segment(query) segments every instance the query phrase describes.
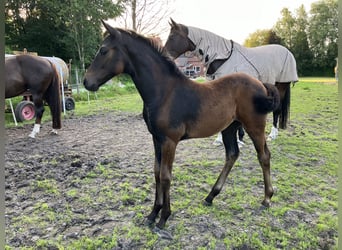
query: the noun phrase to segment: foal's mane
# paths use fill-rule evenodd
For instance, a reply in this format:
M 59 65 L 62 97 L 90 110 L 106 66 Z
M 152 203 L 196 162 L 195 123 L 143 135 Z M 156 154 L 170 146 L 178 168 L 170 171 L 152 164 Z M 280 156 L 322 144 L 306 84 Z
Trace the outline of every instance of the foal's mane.
M 147 45 L 153 50 L 150 50 L 154 53 L 164 61 L 170 71 L 170 73 L 172 73 L 178 76 L 186 77 L 179 69 L 175 63 L 166 50 L 163 49 L 163 46 L 153 39 L 151 38 L 146 37 L 135 32 L 131 30 L 129 30 L 117 28 L 118 31 L 131 37 Z

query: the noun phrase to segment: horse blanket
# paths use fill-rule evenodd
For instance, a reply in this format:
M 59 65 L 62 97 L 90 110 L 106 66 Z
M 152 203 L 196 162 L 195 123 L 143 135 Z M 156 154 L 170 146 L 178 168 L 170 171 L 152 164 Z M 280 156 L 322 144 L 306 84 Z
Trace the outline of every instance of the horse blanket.
M 60 79 L 62 83 L 67 85 L 69 77 L 69 70 L 67 64 L 60 58 L 52 56 L 54 57 L 51 57 L 39 56 L 39 57 L 47 59 L 49 61 L 55 66 L 58 73 Z M 12 57 L 17 55 L 9 54 L 5 54 L 5 58 L 8 58 Z
M 214 74 L 206 76 L 213 79 L 235 72 L 244 72 L 262 81 L 260 82 L 274 84 L 277 82 L 297 82 L 298 80 L 296 65 L 296 61 L 292 53 L 286 48 L 280 45 L 275 44 L 260 46 L 252 48 L 247 48 L 231 40 L 228 40 L 208 31 L 193 27 L 188 27 L 189 32 L 188 37 L 196 46 L 196 55 L 200 57 L 207 68 L 214 60 L 221 59 L 227 59 L 225 63 L 220 66 Z

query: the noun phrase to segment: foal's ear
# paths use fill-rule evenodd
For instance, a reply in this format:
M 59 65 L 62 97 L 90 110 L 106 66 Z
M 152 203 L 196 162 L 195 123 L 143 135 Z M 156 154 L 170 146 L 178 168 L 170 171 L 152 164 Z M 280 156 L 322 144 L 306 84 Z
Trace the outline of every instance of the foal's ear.
M 107 23 L 102 20 L 101 21 L 102 23 L 106 29 L 109 34 L 115 37 L 116 37 L 120 36 L 120 32 L 111 26 Z

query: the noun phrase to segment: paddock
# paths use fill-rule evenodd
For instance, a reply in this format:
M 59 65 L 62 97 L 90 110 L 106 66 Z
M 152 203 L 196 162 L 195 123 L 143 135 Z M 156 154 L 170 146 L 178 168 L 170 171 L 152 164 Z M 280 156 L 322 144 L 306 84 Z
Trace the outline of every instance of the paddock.
M 14 248 L 43 245 L 52 247 L 57 245 L 68 246 L 106 246 L 112 240 L 114 249 L 127 249 L 148 247 L 152 249 L 162 249 L 166 247 L 173 249 L 199 247 L 223 249 L 227 246 L 248 249 L 266 245 L 281 248 L 333 248 L 337 238 L 337 85 L 332 83 L 323 86 L 301 81 L 293 90 L 293 110 L 288 130 L 275 141 L 268 144 L 272 153 L 272 178 L 276 190 L 270 210 L 258 211 L 263 191 L 262 176 L 252 144 L 248 139 L 219 197 L 212 207 L 204 207 L 201 203 L 221 170 L 224 159 L 224 149 L 212 145 L 212 137 L 181 142 L 177 149 L 172 183 L 174 214 L 166 227 L 173 234 L 174 240 L 160 239 L 142 224 L 153 199 L 153 148 L 150 135 L 139 112 L 104 111 L 92 115 L 66 118 L 63 123 L 64 129 L 56 136 L 45 136 L 50 129 L 49 122 L 44 123 L 41 128 L 43 136 L 38 136 L 34 141 L 26 137 L 32 126 L 6 128 L 5 167 L 6 244 Z M 113 97 L 112 103 L 119 102 L 118 97 Z M 324 86 L 333 89 L 326 93 Z M 318 100 L 313 103 L 308 96 Z M 190 186 L 193 192 L 185 192 Z

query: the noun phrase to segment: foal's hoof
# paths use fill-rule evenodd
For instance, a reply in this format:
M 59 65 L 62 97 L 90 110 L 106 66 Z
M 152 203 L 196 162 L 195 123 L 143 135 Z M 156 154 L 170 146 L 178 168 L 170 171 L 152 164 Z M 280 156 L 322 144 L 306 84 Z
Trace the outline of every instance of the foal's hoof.
M 261 204 L 261 205 L 258 210 L 259 212 L 268 211 L 268 210 L 270 207 L 270 202 L 268 201 L 263 201 Z
M 144 220 L 144 225 L 150 227 L 151 229 L 154 224 L 155 223 L 154 220 L 151 220 L 147 218 Z
M 212 206 L 213 202 L 212 204 L 212 201 L 207 201 L 206 199 L 202 202 L 204 206 Z
M 262 212 L 263 211 L 267 211 L 269 208 L 269 206 L 266 206 L 262 204 L 261 205 L 259 208 L 259 211 Z
M 172 240 L 173 238 L 171 234 L 165 230 L 161 229 L 156 226 L 152 231 L 158 235 L 161 239 Z
M 269 210 L 269 207 L 267 207 L 261 204 L 259 207 L 254 210 L 253 210 L 252 214 L 255 215 L 261 216 L 262 215 Z

